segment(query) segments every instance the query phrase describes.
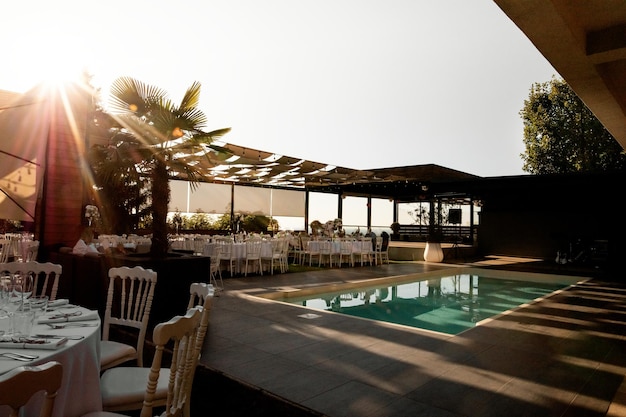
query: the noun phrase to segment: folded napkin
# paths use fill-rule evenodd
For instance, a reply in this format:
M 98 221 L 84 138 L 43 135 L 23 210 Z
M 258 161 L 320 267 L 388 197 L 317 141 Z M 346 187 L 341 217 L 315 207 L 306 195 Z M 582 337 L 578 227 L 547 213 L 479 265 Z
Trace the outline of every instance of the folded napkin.
M 78 310 L 82 314 L 76 314 L 76 312 L 63 314 L 59 312 L 53 312 L 41 317 L 36 322 L 40 324 L 49 323 L 58 323 L 69 322 L 84 321 L 95 320 L 99 319 L 98 311 L 92 310 L 82 311 Z
M 70 303 L 68 299 L 56 299 L 56 300 L 48 302 L 48 308 L 51 309 L 52 309 L 64 306 Z
M 63 338 L 56 340 L 52 340 L 37 338 L 8 338 L 4 337 L 0 339 L 0 348 L 9 348 L 14 349 L 18 348 L 27 349 L 38 349 L 53 350 L 58 348 L 66 344 L 68 340 L 67 338 Z

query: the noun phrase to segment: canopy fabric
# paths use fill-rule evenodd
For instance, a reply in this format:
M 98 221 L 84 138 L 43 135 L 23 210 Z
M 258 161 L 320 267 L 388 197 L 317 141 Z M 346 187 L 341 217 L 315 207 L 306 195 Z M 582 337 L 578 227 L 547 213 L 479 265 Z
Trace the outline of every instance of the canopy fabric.
M 262 186 L 277 188 L 289 188 L 336 192 L 345 186 L 364 185 L 369 188 L 374 183 L 385 184 L 413 182 L 427 182 L 435 180 L 476 178 L 477 176 L 432 164 L 406 167 L 382 168 L 363 170 L 347 168 L 268 152 L 223 142 L 215 141 L 211 147 L 220 151 L 218 155 L 210 151 L 205 155 L 179 155 L 180 159 L 195 166 L 202 173 L 200 181 L 216 183 Z M 174 175 L 178 180 L 187 180 L 182 172 Z
M 35 220 L 35 210 L 42 183 L 44 169 L 43 164 L 49 127 L 49 110 L 46 104 L 46 98 L 41 88 L 35 88 L 30 91 L 11 100 L 0 103 L 0 218 L 12 220 L 31 221 Z M 7 95 L 1 96 L 6 99 Z

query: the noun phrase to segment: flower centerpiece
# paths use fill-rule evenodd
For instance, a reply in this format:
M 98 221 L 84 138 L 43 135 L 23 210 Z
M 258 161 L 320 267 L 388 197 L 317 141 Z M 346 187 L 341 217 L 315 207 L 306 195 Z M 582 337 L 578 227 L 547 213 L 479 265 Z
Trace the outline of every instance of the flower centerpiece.
M 93 205 L 86 205 L 85 210 L 85 217 L 87 220 L 89 226 L 91 227 L 93 222 L 97 221 L 99 217 L 99 211 L 97 206 Z

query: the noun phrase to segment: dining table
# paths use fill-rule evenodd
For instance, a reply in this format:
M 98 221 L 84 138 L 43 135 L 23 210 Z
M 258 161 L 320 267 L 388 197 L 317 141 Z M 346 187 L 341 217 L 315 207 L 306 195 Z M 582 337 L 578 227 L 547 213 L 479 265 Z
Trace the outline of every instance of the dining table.
M 230 245 L 231 249 L 230 248 L 231 255 L 234 260 L 234 271 L 228 271 L 233 274 L 245 274 L 245 264 L 247 253 L 247 247 L 246 242 L 208 242 L 204 244 L 203 255 L 213 257 L 213 259 L 217 259 L 218 251 L 217 253 L 218 245 Z M 271 240 L 261 240 L 261 246 L 260 257 L 263 259 L 267 259 L 271 258 L 273 249 Z
M 103 410 L 100 389 L 100 356 L 101 322 L 97 312 L 86 308 L 70 304 L 67 300 L 56 300 L 46 312 L 34 320 L 30 336 L 24 337 L 5 335 L 0 336 L 0 375 L 20 366 L 30 366 L 42 364 L 51 361 L 59 361 L 63 367 L 63 375 L 62 384 L 55 401 L 53 417 L 78 417 L 90 412 Z M 45 394 L 41 392 L 32 397 L 21 413 L 25 416 L 38 416 Z M 10 410 L 8 406 L 0 406 L 0 417 L 8 416 Z M 28 355 L 33 359 L 18 360 L 11 354 Z

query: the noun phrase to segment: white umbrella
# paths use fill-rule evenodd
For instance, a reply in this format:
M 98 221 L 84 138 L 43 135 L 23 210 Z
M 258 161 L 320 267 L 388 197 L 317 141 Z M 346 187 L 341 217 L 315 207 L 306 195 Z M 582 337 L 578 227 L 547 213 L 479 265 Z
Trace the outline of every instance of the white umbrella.
M 50 121 L 49 112 L 43 87 L 36 87 L 2 108 L 0 112 L 0 219 L 34 221 L 35 211 L 38 196 L 41 189 L 44 169 L 43 165 Z

